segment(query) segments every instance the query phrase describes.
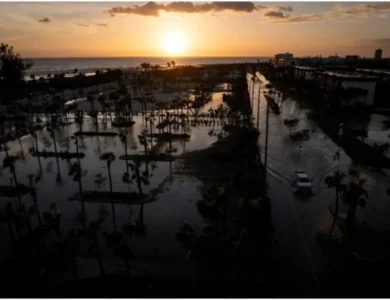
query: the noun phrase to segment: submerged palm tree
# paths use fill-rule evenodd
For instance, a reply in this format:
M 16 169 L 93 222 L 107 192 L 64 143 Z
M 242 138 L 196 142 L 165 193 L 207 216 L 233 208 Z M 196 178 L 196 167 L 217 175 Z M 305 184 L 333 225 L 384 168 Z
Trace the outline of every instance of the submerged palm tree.
M 4 143 L 5 151 L 6 152 L 6 156 L 3 160 L 3 168 L 9 168 L 13 176 L 13 180 L 15 187 L 17 187 L 19 186 L 16 173 L 15 166 L 15 162 L 18 158 L 17 156 L 13 156 L 8 154 L 6 143 Z M 21 197 L 19 193 L 18 194 L 18 202 L 20 205 L 21 201 Z
M 327 186 L 327 188 L 334 188 L 335 190 L 335 197 L 336 201 L 335 203 L 335 207 L 332 225 L 329 234 L 329 236 L 331 236 L 335 227 L 336 222 L 338 217 L 339 207 L 340 193 L 345 191 L 346 190 L 346 186 L 347 185 L 343 184 L 343 179 L 345 178 L 345 174 L 343 173 L 338 170 L 336 171 L 335 171 L 333 176 L 327 176 L 325 179 L 325 183 Z
M 130 261 L 134 256 L 132 251 L 128 243 L 126 238 L 130 238 L 134 236 L 143 236 L 144 231 L 142 223 L 138 220 L 133 221 L 135 222 L 130 221 L 124 224 L 121 231 L 114 232 L 107 234 L 103 234 L 105 235 L 110 246 L 113 248 L 114 252 L 123 258 L 125 262 L 126 268 L 126 274 L 130 277 Z
M 101 227 L 101 223 L 102 224 L 104 220 L 103 218 L 99 218 L 96 220 L 92 220 L 86 223 L 81 225 L 80 229 L 78 231 L 78 235 L 85 238 L 89 244 L 89 249 L 88 247 L 89 252 L 93 253 L 96 258 L 98 261 L 99 269 L 102 277 L 105 277 L 105 271 L 104 269 L 102 256 L 101 254 L 100 243 L 98 235 L 100 231 Z
M 43 213 L 43 217 L 44 221 L 49 227 L 53 229 L 56 234 L 58 238 L 61 238 L 61 231 L 60 224 L 61 214 L 60 210 L 57 207 L 56 203 L 52 203 L 49 208 L 49 210 Z
M 100 158 L 102 160 L 106 161 L 107 168 L 108 172 L 109 181 L 110 191 L 112 194 L 113 190 L 112 186 L 111 167 L 112 162 L 115 160 L 115 155 L 111 152 L 107 152 L 103 154 L 102 154 Z M 116 232 L 117 230 L 116 223 L 116 219 L 114 203 L 113 199 L 112 198 L 111 204 L 112 208 L 113 220 L 114 231 Z
M 364 209 L 366 205 L 366 200 L 369 198 L 368 193 L 363 187 L 365 180 L 359 179 L 358 183 L 351 181 L 348 185 L 344 197 L 344 201 L 348 208 L 346 226 L 347 239 L 350 242 L 353 236 L 354 230 L 356 208 L 359 206 Z
M 57 177 L 56 179 L 58 183 L 61 183 L 62 181 L 61 172 L 59 163 L 58 154 L 57 146 L 55 132 L 52 128 L 48 127 L 46 129 L 50 134 L 50 135 L 53 139 L 54 148 L 56 157 L 57 171 Z
M 35 210 L 37 217 L 38 222 L 41 227 L 42 223 L 38 205 L 37 200 L 36 189 L 35 185 L 40 179 L 40 175 L 37 176 L 33 174 L 31 174 L 28 176 L 29 182 L 29 184 L 32 189 L 31 191 L 31 195 L 33 199 L 34 207 L 35 205 Z

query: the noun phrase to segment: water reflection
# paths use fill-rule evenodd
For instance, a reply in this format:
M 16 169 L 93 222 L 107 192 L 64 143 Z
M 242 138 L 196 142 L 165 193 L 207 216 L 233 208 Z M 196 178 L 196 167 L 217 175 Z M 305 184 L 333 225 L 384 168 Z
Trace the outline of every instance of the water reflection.
M 139 261 L 151 267 L 151 259 L 156 256 L 156 248 L 162 262 L 175 261 L 177 265 L 173 267 L 174 272 L 182 272 L 186 267 L 183 257 L 183 250 L 176 240 L 173 234 L 184 219 L 199 227 L 202 221 L 192 201 L 200 195 L 197 189 L 200 183 L 196 179 L 176 174 L 176 162 L 143 162 L 139 164 L 117 158 L 126 154 L 143 154 L 145 149 L 138 137 L 147 128 L 152 132 L 158 132 L 157 121 L 148 124 L 143 116 L 134 116 L 135 125 L 124 132 L 111 126 L 111 122 L 105 122 L 101 119 L 96 122 L 86 114 L 79 120 L 80 114 L 68 113 L 68 119 L 78 121 L 66 126 L 60 126 L 36 131 L 35 133 L 7 143 L 9 154 L 23 158 L 14 160 L 15 179 L 10 170 L 3 167 L 0 178 L 0 185 L 10 185 L 10 176 L 19 183 L 36 187 L 36 193 L 31 199 L 30 195 L 21 196 L 21 202 L 35 204 L 38 212 L 49 211 L 52 203 L 56 203 L 57 207 L 61 212 L 61 229 L 65 233 L 74 228 L 80 209 L 89 221 L 99 215 L 102 203 L 68 201 L 79 190 L 88 191 L 126 192 L 135 191 L 145 194 L 151 194 L 157 200 L 149 203 L 138 205 L 111 202 L 104 205 L 111 215 L 111 222 L 101 222 L 101 231 L 119 232 L 123 225 L 132 220 L 139 220 L 146 238 L 137 240 L 132 249 Z M 148 150 L 155 149 L 175 155 L 207 147 L 217 140 L 216 135 L 210 135 L 210 130 L 219 130 L 222 124 L 208 123 L 208 116 L 203 116 L 201 123 L 172 128 L 172 133 L 186 133 L 192 136 L 187 140 L 175 140 L 167 142 L 151 139 Z M 83 158 L 69 158 L 63 159 L 52 157 L 31 156 L 33 152 L 56 152 L 85 153 Z M 222 102 L 222 92 L 212 93 L 212 100 L 199 110 L 200 114 L 207 114 L 210 108 L 216 109 Z M 85 136 L 73 137 L 77 131 L 97 131 L 121 133 L 117 137 L 101 136 Z M 105 152 L 111 153 L 116 159 L 109 162 L 99 160 Z M 33 228 L 43 222 L 37 217 L 30 220 Z M 12 238 L 8 235 L 4 240 L 4 248 L 12 243 Z M 2 158 L 6 157 L 6 151 L 1 151 Z M 41 116 L 42 121 L 45 122 L 45 116 Z

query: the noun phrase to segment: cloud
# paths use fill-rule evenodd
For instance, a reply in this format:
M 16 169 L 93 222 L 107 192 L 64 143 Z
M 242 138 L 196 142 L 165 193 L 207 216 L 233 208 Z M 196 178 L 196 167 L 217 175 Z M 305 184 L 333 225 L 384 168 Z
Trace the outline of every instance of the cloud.
M 269 9 L 269 7 L 260 5 L 258 5 L 256 6 L 257 10 L 262 10 Z
M 279 6 L 281 7 L 278 7 L 280 11 L 285 11 L 292 12 L 293 10 L 291 6 L 286 6 L 288 7 L 284 6 Z
M 47 23 L 51 22 L 51 20 L 49 18 L 45 17 L 45 18 L 38 20 L 38 22 Z
M 89 25 L 87 24 L 78 24 L 78 26 L 83 27 L 89 27 Z
M 330 20 L 343 19 L 346 17 L 351 18 L 364 18 L 368 17 L 372 13 L 377 13 L 390 10 L 390 2 L 383 2 L 385 3 L 365 4 L 359 4 L 352 6 L 347 6 L 340 4 L 335 5 L 333 10 L 326 11 L 318 13 L 309 14 L 298 16 L 289 16 L 281 17 L 281 15 L 274 14 L 267 19 L 272 20 L 272 22 L 287 23 L 300 23 L 317 22 Z M 385 18 L 385 14 L 378 14 L 383 18 Z M 279 11 L 284 10 L 279 7 Z M 345 21 L 351 21 L 350 19 Z
M 284 15 L 284 13 L 275 11 L 269 11 L 271 12 L 267 12 L 264 16 L 269 17 L 267 18 L 278 19 L 284 19 L 289 18 L 289 15 Z
M 101 27 L 107 27 L 108 25 L 109 24 L 101 23 L 96 24 Z
M 310 14 L 294 17 L 284 18 L 286 19 L 281 22 L 297 23 L 316 22 L 333 19 L 332 18 L 333 16 L 332 15 L 334 14 L 327 12 L 323 12 L 325 13 L 320 13 Z
M 213 13 L 218 12 L 229 11 L 239 13 L 251 13 L 259 10 L 266 7 L 261 6 L 257 6 L 251 2 L 215 2 L 199 4 L 195 4 L 191 2 L 185 2 L 181 1 L 179 2 L 172 2 L 168 4 L 159 3 L 153 2 L 149 2 L 143 5 L 139 6 L 137 5 L 125 7 L 120 6 L 111 8 L 108 12 L 113 16 L 117 14 L 132 14 L 144 16 L 160 17 L 160 11 L 182 13 L 206 13 L 210 12 Z

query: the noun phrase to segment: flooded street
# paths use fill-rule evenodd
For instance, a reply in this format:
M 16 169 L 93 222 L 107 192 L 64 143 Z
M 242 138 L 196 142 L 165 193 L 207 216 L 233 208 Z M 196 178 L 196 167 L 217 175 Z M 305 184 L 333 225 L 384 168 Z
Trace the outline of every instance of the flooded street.
M 326 187 L 323 179 L 328 175 L 332 175 L 334 170 L 340 170 L 348 174 L 349 168 L 353 166 L 349 157 L 311 121 L 307 117 L 307 110 L 301 109 L 298 103 L 289 97 L 284 101 L 276 95 L 275 100 L 281 111 L 280 115 L 275 115 L 270 108 L 269 117 L 268 162 L 268 195 L 272 202 L 272 213 L 279 253 L 274 253 L 278 257 L 283 257 L 284 263 L 294 266 L 301 275 L 306 274 L 307 278 L 312 280 L 317 292 L 321 292 L 320 276 L 327 268 L 321 260 L 321 250 L 316 244 L 316 235 L 319 230 L 330 230 L 331 216 L 327 206 L 334 203 L 334 190 Z M 385 192 L 388 187 L 389 177 L 386 173 L 380 174 L 358 167 L 359 172 L 368 179 L 364 187 L 369 192 L 370 198 L 365 209 L 358 209 L 356 215 L 360 222 L 366 222 L 371 226 L 382 230 L 390 225 L 388 220 L 389 202 Z M 258 96 L 260 87 L 260 112 L 259 125 L 261 134 L 259 140 L 263 163 L 265 152 L 265 137 L 267 102 L 262 91 L 268 91 L 266 86 L 269 82 L 258 72 L 257 79 L 253 86 L 252 75 L 247 74 L 249 94 L 254 96 L 253 115 L 255 125 L 257 120 Z M 299 199 L 293 195 L 292 186 L 295 171 L 305 171 L 312 180 L 314 195 L 307 199 Z M 303 146 L 299 152 L 299 146 L 293 144 L 289 135 L 289 129 L 282 123 L 285 118 L 299 118 L 299 123 L 296 130 L 309 129 L 310 133 L 310 141 L 303 142 Z M 334 158 L 336 151 L 340 152 L 340 161 Z M 348 175 L 345 184 L 350 177 Z

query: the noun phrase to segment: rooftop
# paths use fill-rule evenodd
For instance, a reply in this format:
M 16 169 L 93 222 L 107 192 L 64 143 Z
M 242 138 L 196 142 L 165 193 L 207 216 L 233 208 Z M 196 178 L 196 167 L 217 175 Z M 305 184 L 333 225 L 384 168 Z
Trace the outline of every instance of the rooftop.
M 296 66 L 295 68 L 300 70 L 315 71 L 317 70 L 317 68 L 302 66 Z
M 369 73 L 379 75 L 390 75 L 390 70 L 385 70 L 369 69 L 358 69 L 355 71 Z
M 374 76 L 370 76 L 359 74 L 351 74 L 332 72 L 328 71 L 323 73 L 325 75 L 342 79 L 354 80 L 365 81 L 376 81 L 376 79 Z

